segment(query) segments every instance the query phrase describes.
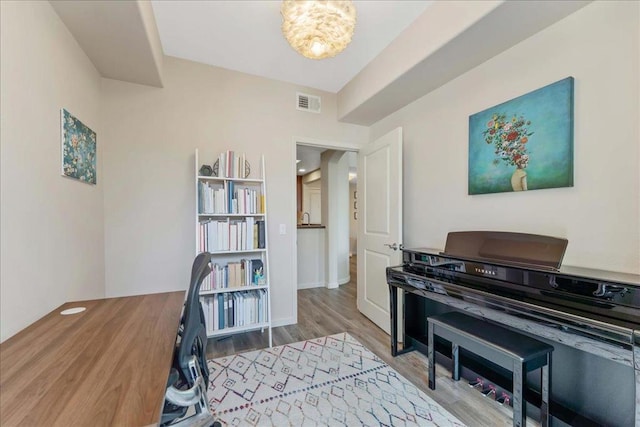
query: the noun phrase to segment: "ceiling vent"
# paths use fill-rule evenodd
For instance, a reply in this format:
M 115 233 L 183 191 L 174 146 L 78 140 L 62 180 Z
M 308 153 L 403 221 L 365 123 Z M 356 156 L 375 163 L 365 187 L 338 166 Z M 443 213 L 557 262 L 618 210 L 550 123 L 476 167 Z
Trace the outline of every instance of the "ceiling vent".
M 318 113 L 322 112 L 321 111 L 321 99 L 319 96 L 315 96 L 301 93 L 297 93 L 297 109 L 303 111 Z

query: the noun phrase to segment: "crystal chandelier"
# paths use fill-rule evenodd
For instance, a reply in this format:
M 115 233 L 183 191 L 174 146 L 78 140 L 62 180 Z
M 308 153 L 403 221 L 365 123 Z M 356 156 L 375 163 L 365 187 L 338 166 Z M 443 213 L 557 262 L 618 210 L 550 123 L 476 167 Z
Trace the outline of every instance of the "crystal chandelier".
M 354 4 L 350 1 L 316 0 L 284 0 L 281 7 L 281 14 L 283 19 L 282 31 L 289 44 L 298 52 L 309 59 L 322 59 L 332 57 L 341 52 L 351 41 L 356 21 L 356 12 Z

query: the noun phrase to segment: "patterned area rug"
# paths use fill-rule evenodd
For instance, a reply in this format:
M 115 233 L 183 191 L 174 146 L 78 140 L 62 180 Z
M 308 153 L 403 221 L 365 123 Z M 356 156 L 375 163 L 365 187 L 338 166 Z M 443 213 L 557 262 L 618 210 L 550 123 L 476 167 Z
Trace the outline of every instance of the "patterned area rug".
M 334 335 L 257 351 L 209 360 L 210 382 L 208 397 L 211 408 L 217 419 L 227 426 L 295 426 L 317 425 L 374 426 L 464 426 L 458 420 L 347 333 Z

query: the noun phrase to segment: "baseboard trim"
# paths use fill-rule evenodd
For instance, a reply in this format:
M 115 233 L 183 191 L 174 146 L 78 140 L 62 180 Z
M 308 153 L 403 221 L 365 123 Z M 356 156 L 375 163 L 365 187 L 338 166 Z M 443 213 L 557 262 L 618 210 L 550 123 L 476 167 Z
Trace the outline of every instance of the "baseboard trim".
M 326 287 L 329 289 L 334 289 L 338 287 L 339 285 L 338 281 L 334 282 L 327 283 Z
M 346 278 L 344 278 L 338 279 L 338 284 L 341 285 L 345 284 L 350 282 L 350 275 L 347 275 Z
M 297 324 L 297 320 L 296 319 L 292 317 L 287 317 L 289 318 L 278 319 L 276 320 L 272 320 L 271 324 L 272 328 L 277 327 L 290 325 Z
M 298 284 L 298 290 L 313 288 L 320 287 L 324 287 L 324 282 L 322 281 L 318 281 L 320 282 L 313 282 L 301 284 Z

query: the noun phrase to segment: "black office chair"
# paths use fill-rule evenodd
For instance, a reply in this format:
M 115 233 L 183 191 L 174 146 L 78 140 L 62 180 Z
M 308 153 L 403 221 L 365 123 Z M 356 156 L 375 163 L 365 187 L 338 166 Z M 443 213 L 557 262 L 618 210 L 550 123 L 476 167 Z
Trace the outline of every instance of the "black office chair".
M 176 350 L 174 354 L 174 364 L 169 377 L 161 422 L 162 426 L 217 426 L 221 424 L 214 421 L 207 402 L 207 391 L 209 379 L 209 374 L 206 361 L 206 351 L 207 339 L 205 319 L 199 297 L 201 283 L 211 270 L 209 265 L 211 254 L 205 252 L 198 255 L 193 262 L 190 285 L 188 290 L 178 335 Z M 192 407 L 194 411 L 187 411 Z

